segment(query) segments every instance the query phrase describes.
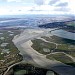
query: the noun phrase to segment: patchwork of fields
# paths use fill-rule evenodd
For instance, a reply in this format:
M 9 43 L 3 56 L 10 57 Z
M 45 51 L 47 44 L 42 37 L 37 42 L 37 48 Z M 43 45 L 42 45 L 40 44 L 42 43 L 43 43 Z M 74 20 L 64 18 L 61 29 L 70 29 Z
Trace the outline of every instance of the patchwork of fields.
M 16 46 L 13 44 L 12 40 L 14 36 L 21 33 L 22 32 L 18 29 L 11 29 L 13 30 L 8 29 L 4 30 L 5 29 L 1 29 L 0 32 L 0 66 L 1 70 L 0 68 L 0 74 L 7 69 L 7 67 L 13 64 L 22 60 L 22 56 L 20 55 L 18 50 Z

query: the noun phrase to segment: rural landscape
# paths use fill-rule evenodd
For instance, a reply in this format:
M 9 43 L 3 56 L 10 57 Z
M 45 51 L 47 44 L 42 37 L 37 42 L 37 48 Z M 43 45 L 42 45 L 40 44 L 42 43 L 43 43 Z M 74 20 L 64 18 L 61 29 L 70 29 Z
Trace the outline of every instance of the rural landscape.
M 0 33 L 0 75 L 26 75 L 24 74 L 31 75 L 50 75 L 74 75 L 75 67 L 75 34 L 75 20 L 71 18 L 71 17 L 67 19 L 65 16 L 65 20 L 67 21 L 54 19 L 52 23 L 51 20 L 55 17 L 50 18 L 44 17 L 38 17 L 36 16 L 35 18 L 36 24 L 37 25 L 30 28 L 29 29 L 28 25 L 33 24 L 34 20 L 35 19 L 21 18 L 15 18 L 15 21 L 13 18 L 4 19 L 4 22 L 6 19 L 6 22 L 0 23 L 1 24 Z M 14 20 L 16 25 L 17 24 L 19 25 L 17 26 L 13 25 L 10 24 L 11 20 L 13 24 Z M 43 25 L 43 20 L 45 19 L 47 18 L 48 22 L 47 20 Z M 18 21 L 22 21 L 23 25 L 21 27 L 21 23 Z M 5 23 L 10 25 L 5 26 Z M 26 27 L 26 23 L 28 22 L 28 24 Z M 64 68 L 66 69 L 64 73 Z M 51 23 L 49 23 L 49 19 L 50 21 Z M 4 26 L 1 25 L 3 24 Z M 40 20 L 38 19 L 40 18 Z M 32 19 L 32 23 L 31 21 Z M 38 23 L 39 21 L 39 25 Z
M 0 75 L 75 75 L 75 0 L 0 0 Z

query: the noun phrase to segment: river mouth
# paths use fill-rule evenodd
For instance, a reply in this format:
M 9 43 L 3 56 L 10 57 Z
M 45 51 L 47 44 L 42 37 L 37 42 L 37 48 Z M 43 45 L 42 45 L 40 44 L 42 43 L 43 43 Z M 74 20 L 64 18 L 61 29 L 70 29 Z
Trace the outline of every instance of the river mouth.
M 36 67 L 30 64 L 20 64 L 13 66 L 9 71 L 7 74 L 8 75 L 58 75 L 56 73 L 52 71 L 47 69 L 41 68 Z

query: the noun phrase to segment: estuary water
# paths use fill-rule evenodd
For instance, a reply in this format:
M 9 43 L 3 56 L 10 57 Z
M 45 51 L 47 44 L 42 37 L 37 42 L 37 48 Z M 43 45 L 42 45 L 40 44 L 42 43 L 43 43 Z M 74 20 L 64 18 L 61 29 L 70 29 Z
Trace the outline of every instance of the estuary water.
M 58 30 L 56 30 L 51 32 L 52 34 L 60 37 L 69 39 L 74 40 L 75 40 L 75 33 L 70 32 L 60 29 Z

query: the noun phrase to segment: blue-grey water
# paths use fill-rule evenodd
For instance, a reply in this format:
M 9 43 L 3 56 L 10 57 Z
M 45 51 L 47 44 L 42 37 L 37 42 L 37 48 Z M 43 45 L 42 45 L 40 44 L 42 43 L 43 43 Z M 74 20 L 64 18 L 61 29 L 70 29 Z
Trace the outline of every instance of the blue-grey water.
M 56 30 L 51 32 L 52 34 L 60 37 L 69 39 L 74 40 L 75 40 L 75 33 L 70 32 L 60 29 L 58 30 Z
M 50 15 L 10 15 L 12 16 L 8 15 L 4 15 L 6 16 L 0 16 L 0 26 L 19 26 L 32 27 L 36 27 L 40 24 L 38 24 L 40 20 L 41 21 L 40 19 L 43 19 L 43 17 L 54 17 Z
M 8 27 L 15 26 L 19 26 L 32 27 L 37 27 L 37 23 L 35 23 L 36 20 L 28 18 L 23 18 L 11 19 L 12 18 L 7 19 L 3 18 L 5 19 L 1 19 L 0 22 L 0 26 L 4 26 Z

